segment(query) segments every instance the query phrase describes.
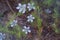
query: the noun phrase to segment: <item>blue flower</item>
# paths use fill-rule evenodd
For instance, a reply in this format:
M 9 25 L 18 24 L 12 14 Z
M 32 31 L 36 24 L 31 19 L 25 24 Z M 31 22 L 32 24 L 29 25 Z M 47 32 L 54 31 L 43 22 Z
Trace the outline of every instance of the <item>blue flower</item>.
M 28 3 L 28 6 L 27 7 L 30 12 L 32 9 L 35 9 L 34 3 Z
M 49 14 L 49 13 L 53 12 L 49 9 L 45 9 L 45 12 Z
M 25 13 L 26 9 L 26 4 L 23 4 L 23 6 L 20 2 L 16 8 L 17 9 L 18 9 L 20 13 Z
M 30 15 L 26 17 L 29 19 L 26 21 L 30 22 L 34 22 L 32 21 L 36 18 L 31 15 Z
M 27 34 L 31 32 L 30 27 L 24 26 L 24 29 L 22 31 L 26 33 L 24 34 Z
M 11 27 L 12 27 L 16 26 L 17 22 L 17 20 L 13 20 L 12 24 L 11 22 Z
M 5 38 L 5 34 L 4 34 L 0 32 L 0 40 L 6 39 Z

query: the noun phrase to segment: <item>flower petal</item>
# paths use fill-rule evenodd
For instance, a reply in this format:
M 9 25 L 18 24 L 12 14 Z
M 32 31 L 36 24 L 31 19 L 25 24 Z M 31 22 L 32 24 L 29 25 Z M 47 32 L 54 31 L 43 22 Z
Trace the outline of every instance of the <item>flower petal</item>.
M 28 32 L 24 32 L 27 34 L 28 34 Z
M 26 30 L 23 29 L 22 31 L 24 32 Z
M 26 4 L 22 4 L 24 5 L 22 6 L 26 8 Z
M 28 3 L 28 7 L 29 6 L 32 4 Z
M 32 15 L 29 16 L 32 17 Z
M 33 20 L 30 21 L 33 22 Z
M 28 19 L 27 21 L 29 22 L 31 20 Z
M 22 12 L 22 9 L 20 9 L 19 12 Z
M 35 17 L 32 18 L 35 19 Z
M 35 9 L 35 7 L 32 8 Z
M 24 26 L 24 29 L 26 29 L 26 26 Z
M 29 34 L 31 31 L 32 30 L 28 30 Z
M 20 9 L 20 7 L 16 7 L 16 9 Z
M 31 8 L 29 8 L 29 11 L 31 11 Z
M 11 24 L 11 27 L 15 26 Z
M 31 7 L 27 6 L 28 9 Z
M 26 17 L 29 18 L 29 16 Z
M 30 27 L 27 27 L 27 29 L 30 29 Z
M 1 33 L 0 33 L 1 36 L 3 34 Z
M 21 6 L 21 3 L 19 3 L 18 6 Z
M 26 10 L 23 10 L 22 13 L 25 13 Z

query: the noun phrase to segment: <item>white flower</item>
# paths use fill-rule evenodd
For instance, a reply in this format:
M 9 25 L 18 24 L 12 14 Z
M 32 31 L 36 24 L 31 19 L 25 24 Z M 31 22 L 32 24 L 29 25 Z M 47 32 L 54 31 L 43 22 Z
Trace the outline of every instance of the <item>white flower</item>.
M 19 10 L 19 12 L 24 13 L 25 13 L 26 9 L 26 4 L 23 4 L 23 6 L 20 2 L 17 7 L 15 8 Z
M 34 22 L 32 21 L 36 18 L 31 15 L 30 15 L 26 17 L 29 19 L 26 21 L 30 22 Z
M 31 32 L 30 27 L 28 27 L 24 26 L 24 29 L 22 31 L 26 33 L 24 34 L 27 34 Z
M 49 14 L 49 13 L 53 12 L 49 9 L 45 9 L 45 12 Z
M 27 7 L 30 12 L 32 9 L 35 9 L 34 3 L 30 4 L 29 2 Z
M 6 39 L 5 38 L 5 34 L 1 33 L 0 34 L 0 40 Z
M 15 26 L 17 24 L 17 20 L 13 20 L 12 24 L 11 22 L 11 27 Z

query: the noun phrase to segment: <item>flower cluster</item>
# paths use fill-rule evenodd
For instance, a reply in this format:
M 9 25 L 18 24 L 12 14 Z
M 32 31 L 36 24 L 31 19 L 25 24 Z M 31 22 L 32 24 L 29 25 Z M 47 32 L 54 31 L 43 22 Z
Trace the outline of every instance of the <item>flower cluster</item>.
M 22 4 L 20 2 L 16 8 L 18 10 L 19 10 L 20 13 L 24 14 L 26 11 L 27 8 L 29 12 L 30 11 L 33 9 L 34 11 L 35 9 L 34 3 Z M 24 34 L 27 34 L 31 32 L 30 27 L 24 26 L 23 25 L 23 30 L 22 31 L 26 33 Z M 27 22 L 34 22 L 32 21 L 36 18 L 34 17 L 30 14 L 31 15 L 27 16 Z M 13 20 L 12 24 L 11 22 L 11 27 L 15 26 L 17 24 L 17 20 Z
M 0 32 L 0 40 L 6 39 L 5 38 L 5 34 L 4 34 Z
M 34 3 L 28 3 L 27 5 L 25 4 L 22 5 L 20 2 L 17 7 L 15 8 L 19 10 L 19 12 L 25 13 L 26 9 L 26 5 L 28 9 L 30 11 L 33 9 L 35 9 Z M 28 21 L 27 19 L 28 22 L 33 22 L 33 21 L 35 18 L 31 15 L 27 16 Z
M 25 4 L 22 5 L 20 2 L 16 8 L 18 10 L 19 10 L 20 13 L 25 13 L 26 12 L 26 8 L 30 11 L 33 9 L 35 9 L 34 3 L 28 3 L 27 5 Z
M 22 31 L 26 33 L 24 34 L 27 34 L 31 32 L 30 27 L 24 26 L 24 29 Z M 28 20 L 26 21 L 30 22 L 34 22 L 32 21 L 36 18 L 31 15 L 30 15 L 28 16 L 27 17 Z

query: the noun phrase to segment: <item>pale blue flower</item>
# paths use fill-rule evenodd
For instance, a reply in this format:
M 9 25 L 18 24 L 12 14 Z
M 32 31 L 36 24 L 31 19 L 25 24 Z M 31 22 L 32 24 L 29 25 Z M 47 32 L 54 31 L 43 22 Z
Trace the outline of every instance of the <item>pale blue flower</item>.
M 5 34 L 4 34 L 0 32 L 0 40 L 6 39 L 5 38 Z
M 25 13 L 26 9 L 26 4 L 23 4 L 23 6 L 20 2 L 16 8 L 17 9 L 18 9 L 20 13 Z
M 22 31 L 26 33 L 24 34 L 27 34 L 31 32 L 30 27 L 24 26 L 24 29 Z
M 45 9 L 45 13 L 49 13 L 48 14 L 52 12 L 50 9 Z
M 35 9 L 34 3 L 28 3 L 28 6 L 27 7 L 30 12 L 32 9 Z
M 27 17 L 28 20 L 26 21 L 30 22 L 34 22 L 32 21 L 36 18 L 31 15 L 30 15 L 28 16 Z
M 13 20 L 12 24 L 11 22 L 11 27 L 13 27 L 17 25 L 17 20 Z

